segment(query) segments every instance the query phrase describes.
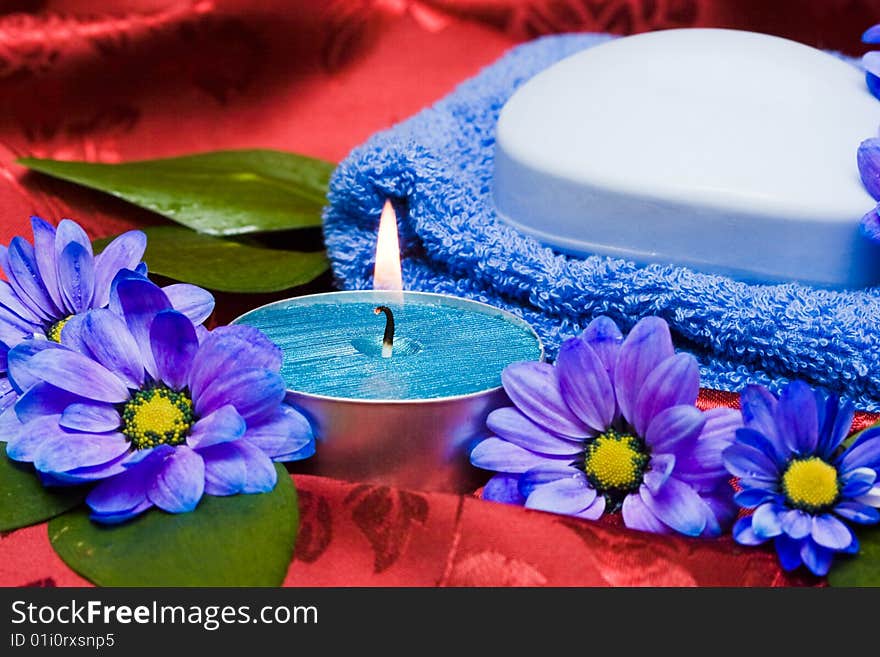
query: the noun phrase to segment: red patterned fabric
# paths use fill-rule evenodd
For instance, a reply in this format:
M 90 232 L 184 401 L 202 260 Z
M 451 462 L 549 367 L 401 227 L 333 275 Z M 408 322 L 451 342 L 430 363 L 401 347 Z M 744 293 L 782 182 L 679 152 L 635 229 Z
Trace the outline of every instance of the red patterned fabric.
M 880 18 L 880 0 L 331 0 L 270 0 L 258 3 L 239 0 L 5 0 L 0 11 L 0 244 L 28 231 L 27 216 L 37 213 L 54 222 L 65 216 L 76 218 L 97 238 L 158 220 L 128 205 L 48 178 L 27 174 L 12 161 L 26 155 L 111 162 L 225 148 L 266 147 L 298 151 L 336 161 L 372 133 L 405 118 L 439 98 L 520 41 L 549 33 L 584 30 L 627 33 L 682 26 L 726 26 L 776 33 L 822 47 L 860 54 L 859 34 Z M 739 548 L 729 540 L 705 541 L 644 535 L 607 522 L 591 523 L 456 496 L 398 491 L 297 474 L 304 522 L 286 585 L 763 585 L 816 584 L 816 579 L 782 574 L 771 551 Z M 0 535 L 0 585 L 86 585 L 51 551 L 45 524 Z M 221 322 L 272 298 L 220 295 L 216 318 Z M 735 404 L 735 396 L 704 392 L 703 405 Z M 861 429 L 873 418 L 861 415 L 856 424 Z

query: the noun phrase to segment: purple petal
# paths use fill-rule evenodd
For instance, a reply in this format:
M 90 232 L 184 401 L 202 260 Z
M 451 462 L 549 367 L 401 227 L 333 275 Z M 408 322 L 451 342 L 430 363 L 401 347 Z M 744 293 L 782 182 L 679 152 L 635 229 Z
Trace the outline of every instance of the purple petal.
M 532 422 L 515 407 L 505 407 L 494 411 L 488 416 L 487 426 L 494 434 L 503 439 L 532 451 L 545 454 L 573 456 L 584 450 L 581 443 L 564 439 L 545 430 Z
M 781 393 L 775 414 L 777 426 L 784 444 L 791 450 L 801 455 L 808 455 L 813 453 L 816 449 L 818 441 L 818 414 L 817 401 L 813 390 L 805 383 L 801 381 L 792 381 Z
M 159 379 L 175 390 L 181 390 L 189 379 L 192 363 L 199 346 L 193 323 L 184 315 L 176 311 L 162 311 L 155 316 L 150 329 L 150 341 Z
M 695 487 L 700 491 L 710 489 L 716 486 L 719 480 L 729 480 L 729 475 L 723 461 L 722 454 L 732 443 L 737 427 L 741 427 L 741 419 L 739 413 L 732 409 L 717 408 L 703 412 L 705 425 L 691 451 L 683 454 L 679 452 L 676 467 L 676 477 Z
M 7 441 L 6 452 L 10 459 L 22 462 L 33 462 L 42 446 L 46 441 L 61 433 L 58 423 L 58 415 L 38 418 L 25 425 L 20 423 L 16 426 L 10 426 L 8 430 L 4 432 L 3 440 Z M 3 414 L 5 419 L 8 414 Z
M 803 562 L 812 573 L 821 577 L 827 575 L 833 558 L 833 551 L 816 544 L 814 541 L 808 539 L 803 541 L 801 547 L 800 556 Z
M 699 369 L 695 358 L 689 354 L 682 353 L 674 355 L 660 363 L 646 378 L 637 397 L 635 406 L 631 410 L 633 415 L 629 416 L 638 435 L 644 436 L 649 424 L 660 412 L 677 405 L 694 405 L 699 393 Z
M 0 442 L 6 441 L 10 439 L 10 437 L 16 435 L 20 429 L 22 425 L 17 417 L 14 406 L 9 406 L 0 415 Z
M 797 509 L 793 509 L 780 514 L 781 527 L 784 532 L 793 539 L 802 539 L 811 534 L 812 522 L 812 516 L 801 510 Z
M 226 496 L 236 494 L 242 491 L 247 481 L 247 469 L 244 458 L 236 445 L 227 443 L 219 443 L 199 451 L 205 463 L 205 493 L 218 496 Z
M 719 496 L 701 496 L 700 500 L 703 504 L 703 513 L 706 518 L 706 525 L 703 529 L 702 537 L 707 538 L 716 538 L 723 533 L 722 524 L 726 527 L 730 525 L 736 516 L 736 508 L 731 506 L 729 495 L 721 495 Z
M 519 362 L 507 366 L 502 373 L 502 381 L 504 388 L 511 400 L 521 412 L 536 424 L 555 433 L 572 438 L 586 438 L 593 433 L 572 412 L 565 401 L 555 369 L 547 363 L 531 362 Z
M 14 237 L 11 242 L 4 258 L 0 258 L 0 265 L 5 270 L 10 284 L 21 301 L 36 315 L 47 321 L 59 318 L 61 312 L 52 301 L 39 273 L 33 249 L 30 243 L 19 237 Z
M 61 254 L 69 244 L 75 243 L 82 247 L 91 257 L 93 254 L 91 241 L 82 227 L 75 221 L 68 219 L 62 219 L 59 223 L 56 231 L 55 250 L 56 257 L 60 258 Z
M 155 505 L 146 498 L 142 503 L 131 509 L 121 512 L 113 514 L 102 514 L 95 512 L 90 513 L 90 519 L 99 524 L 108 525 L 117 525 L 128 521 L 134 518 L 148 510 Z
M 811 537 L 818 545 L 833 550 L 843 550 L 849 546 L 853 539 L 852 533 L 846 525 L 831 514 L 823 514 L 812 517 Z
M 95 257 L 95 264 L 94 307 L 105 307 L 109 302 L 112 282 L 120 270 L 133 270 L 141 261 L 147 245 L 146 235 L 142 231 L 134 230 L 122 234 L 115 238 L 100 254 Z
M 139 463 L 127 469 L 122 473 L 100 483 L 94 488 L 86 498 L 86 502 L 93 511 L 100 514 L 119 514 L 135 508 L 147 501 L 147 491 L 152 484 L 167 458 L 174 453 L 174 448 L 167 445 L 161 445 L 154 449 Z
M 777 465 L 765 454 L 753 448 L 741 443 L 736 443 L 722 452 L 722 458 L 726 468 L 732 475 L 743 478 L 754 479 L 777 483 L 780 474 Z
M 856 501 L 844 501 L 834 507 L 834 512 L 846 519 L 861 524 L 873 524 L 880 521 L 880 510 Z
M 780 455 L 771 442 L 765 435 L 751 428 L 746 427 L 736 430 L 735 439 L 736 443 L 756 450 L 762 454 L 773 463 L 776 469 L 781 470 L 788 461 L 788 457 Z
M 735 541 L 739 544 L 753 546 L 762 544 L 767 540 L 756 535 L 752 529 L 752 517 L 748 516 L 739 519 L 734 525 L 732 532 Z
M 4 307 L 18 318 L 29 325 L 40 325 L 44 323 L 45 319 L 39 316 L 27 307 L 7 281 L 0 280 L 0 306 Z
M 597 495 L 592 504 L 590 504 L 585 510 L 570 514 L 571 516 L 583 519 L 592 520 L 598 520 L 604 513 L 606 505 L 606 498 L 602 495 Z
M 535 488 L 527 498 L 525 504 L 526 508 L 564 514 L 576 513 L 585 509 L 592 504 L 597 494 L 595 490 L 586 482 L 585 478 L 573 476 L 566 479 L 560 479 Z
M 41 324 L 34 324 L 22 318 L 18 315 L 5 307 L 0 306 L 0 339 L 6 346 L 11 348 L 17 345 L 21 342 L 36 335 L 44 335 L 44 330 Z
M 130 443 L 122 434 L 104 434 L 66 433 L 59 431 L 46 439 L 35 454 L 34 465 L 38 470 L 46 472 L 63 472 L 77 468 L 95 466 L 108 462 L 129 451 Z
M 860 467 L 849 471 L 841 478 L 840 482 L 842 486 L 840 494 L 842 498 L 852 498 L 857 497 L 866 493 L 872 488 L 877 478 L 877 474 L 872 468 Z
M 750 488 L 739 491 L 735 496 L 734 500 L 740 507 L 747 508 L 754 508 L 767 502 L 774 502 L 778 501 L 778 495 L 774 492 L 758 488 Z
M 863 33 L 862 38 L 863 43 L 872 44 L 880 43 L 880 24 L 873 26 L 869 28 Z
M 4 412 L 15 404 L 19 397 L 13 388 L 7 377 L 0 376 L 0 414 L 4 413 Z M 0 440 L 2 440 L 2 432 L 0 432 Z
M 643 502 L 660 521 L 676 531 L 689 536 L 699 536 L 703 531 L 706 525 L 706 518 L 703 503 L 698 494 L 688 485 L 678 480 L 674 477 L 670 477 L 657 493 L 653 493 L 644 485 L 640 487 L 639 494 Z
M 880 101 L 880 77 L 869 71 L 866 71 L 865 76 L 865 82 L 870 93 Z M 875 61 L 870 65 L 875 69 L 880 66 L 880 62 Z
M 245 368 L 264 368 L 277 373 L 280 369 L 282 360 L 281 349 L 274 345 L 260 330 L 242 325 L 216 328 L 202 342 L 193 362 L 189 385 L 194 398 L 199 397 L 205 388 L 212 384 L 215 380 L 223 380 L 235 371 Z
M 673 454 L 658 454 L 652 457 L 650 464 L 650 468 L 644 475 L 644 484 L 652 494 L 656 495 L 669 479 L 675 466 L 676 458 Z
M 146 279 L 121 277 L 117 279 L 114 292 L 126 323 L 140 350 L 143 362 L 147 371 L 155 377 L 157 373 L 156 366 L 153 358 L 150 340 L 150 328 L 153 320 L 159 312 L 171 309 L 171 303 L 159 287 Z
M 8 346 L 13 347 L 30 338 L 35 334 L 39 334 L 43 331 L 39 326 L 30 324 L 19 317 L 7 309 L 0 307 L 0 342 Z
M 714 440 L 725 441 L 732 444 L 735 439 L 737 430 L 743 427 L 743 421 L 741 413 L 735 409 L 720 407 L 718 408 L 710 409 L 703 412 L 703 417 L 705 421 L 704 428 L 700 435 L 701 440 Z
M 225 380 L 216 380 L 195 399 L 195 410 L 198 415 L 204 415 L 226 404 L 232 404 L 242 417 L 249 422 L 268 418 L 274 413 L 285 398 L 286 390 L 284 382 L 279 374 L 265 369 L 247 369 L 230 374 Z
M 118 293 L 118 285 L 123 281 L 132 279 L 144 282 L 151 282 L 147 277 L 145 272 L 140 272 L 124 269 L 118 271 L 111 281 L 110 292 L 110 296 L 108 304 L 109 309 L 120 316 L 124 315 L 122 305 Z
M 120 379 L 98 363 L 78 353 L 61 348 L 41 351 L 20 361 L 10 362 L 10 372 L 16 381 L 23 375 L 34 380 L 40 380 L 88 399 L 112 403 L 121 403 L 128 400 L 129 396 L 128 388 Z M 9 353 L 11 358 L 16 350 Z
M 878 215 L 878 208 L 875 207 L 863 216 L 860 223 L 860 230 L 862 235 L 868 239 L 875 242 L 880 242 L 880 215 Z
M 87 313 L 82 321 L 79 337 L 87 349 L 86 353 L 125 383 L 128 388 L 136 389 L 143 385 L 145 378 L 144 366 L 138 345 L 121 318 L 108 309 L 99 309 Z
M 74 315 L 63 325 L 60 335 L 60 344 L 72 350 L 92 358 L 93 356 L 83 337 L 85 321 L 88 313 Z
M 19 399 L 15 407 L 15 412 L 22 423 L 27 423 L 42 416 L 51 415 L 59 415 L 71 404 L 85 400 L 81 397 L 46 383 L 37 383 L 27 390 Z
M 880 429 L 871 428 L 865 431 L 859 438 L 843 455 L 839 462 L 839 469 L 845 473 L 860 467 L 868 467 L 876 470 L 880 469 Z
M 752 385 L 747 387 L 740 395 L 740 402 L 743 421 L 746 427 L 763 435 L 771 444 L 779 462 L 784 462 L 788 456 L 788 451 L 778 432 L 775 419 L 778 402 L 774 396 L 765 387 Z
M 792 571 L 799 567 L 803 562 L 800 555 L 803 544 L 810 541 L 798 540 L 792 539 L 785 534 L 781 534 L 773 540 L 782 568 L 787 571 Z
M 568 340 L 561 346 L 556 363 L 556 367 L 562 396 L 573 413 L 583 422 L 597 432 L 607 429 L 613 421 L 616 409 L 615 393 L 609 376 L 602 361 L 587 343 L 576 338 Z
M 39 273 L 48 293 L 54 304 L 59 310 L 63 308 L 64 304 L 58 279 L 57 263 L 55 253 L 56 230 L 53 226 L 41 218 L 32 215 L 31 222 L 34 239 L 34 251 Z
M 185 445 L 181 445 L 165 460 L 147 491 L 148 499 L 158 507 L 169 513 L 185 513 L 195 509 L 202 497 L 205 486 L 205 464 L 201 456 Z
M 702 412 L 694 406 L 686 406 L 682 405 L 668 408 L 656 415 L 648 426 L 644 435 L 646 443 L 654 453 L 676 452 L 680 450 L 690 449 L 703 430 L 706 421 Z
M 880 508 L 880 485 L 875 485 L 869 492 L 858 497 L 855 501 L 867 505 Z
M 771 503 L 765 503 L 757 508 L 752 516 L 752 529 L 756 536 L 766 539 L 778 536 L 782 531 L 781 521 L 779 516 L 784 507 Z
M 477 444 L 471 452 L 470 459 L 472 465 L 483 469 L 514 474 L 523 473 L 534 467 L 556 461 L 560 463 L 567 463 L 570 459 L 566 457 L 557 458 L 536 454 L 502 439 L 492 437 L 484 440 Z
M 857 160 L 859 171 L 863 184 L 870 195 L 876 200 L 880 200 L 880 139 L 876 138 L 871 138 L 863 141 L 858 149 L 857 156 Z M 874 60 L 880 61 L 875 55 Z M 877 70 L 871 72 L 877 75 Z
M 518 476 L 506 474 L 497 474 L 490 479 L 485 485 L 482 492 L 482 499 L 492 501 L 520 506 L 524 505 L 526 499 L 519 493 L 518 486 Z
M 614 321 L 604 315 L 594 319 L 581 334 L 580 339 L 589 345 L 602 362 L 610 380 L 613 376 L 619 352 L 623 340 L 623 336 Z
M 251 444 L 259 448 L 271 458 L 278 460 L 293 460 L 288 456 L 298 452 L 309 445 L 314 445 L 314 432 L 307 418 L 288 404 L 282 404 L 275 413 L 261 423 L 252 423 L 247 429 L 245 439 Z
M 68 429 L 92 433 L 102 433 L 117 430 L 121 424 L 121 418 L 119 413 L 113 406 L 87 403 L 73 403 L 65 408 L 59 421 L 60 426 Z
M 817 405 L 820 411 L 819 434 L 819 440 L 817 446 L 817 454 L 824 459 L 829 459 L 841 443 L 845 440 L 851 429 L 854 416 L 854 406 L 850 401 L 842 402 L 834 395 L 825 396 L 817 392 Z
M 71 313 L 78 313 L 87 310 L 91 305 L 94 292 L 94 265 L 92 255 L 76 242 L 71 242 L 63 251 L 58 262 L 58 274 L 59 282 L 66 309 Z
M 625 526 L 631 529 L 660 534 L 669 533 L 669 528 L 659 520 L 655 514 L 651 511 L 638 494 L 631 494 L 626 496 L 623 502 L 621 512 Z
M 583 472 L 564 462 L 546 462 L 530 469 L 518 477 L 519 492 L 526 498 L 537 488 L 561 479 L 577 478 L 586 482 L 586 478 Z
M 18 393 L 22 393 L 41 381 L 39 372 L 35 372 L 27 364 L 33 356 L 42 351 L 55 350 L 60 350 L 64 348 L 57 343 L 43 339 L 30 339 L 22 342 L 8 352 L 7 359 L 7 375 L 11 383 Z
M 290 452 L 281 454 L 267 454 L 273 461 L 280 462 L 290 462 L 297 461 L 309 458 L 315 454 L 316 450 L 316 440 L 312 437 L 299 447 Z M 258 448 L 258 446 L 251 442 L 246 434 L 241 443 L 247 443 Z
M 614 383 L 617 401 L 621 411 L 625 418 L 632 421 L 638 397 L 647 377 L 660 363 L 674 355 L 671 337 L 667 323 L 658 317 L 648 317 L 638 321 L 622 344 L 619 352 L 614 374 Z
M 112 477 L 125 471 L 132 458 L 131 452 L 121 454 L 116 458 L 96 466 L 91 466 L 76 468 L 64 472 L 40 473 L 42 480 L 51 479 L 54 485 L 76 485 L 84 483 L 91 483 Z
M 236 440 L 244 435 L 247 427 L 245 421 L 232 405 L 226 405 L 198 420 L 192 428 L 186 442 L 190 447 L 199 451 L 210 446 Z
M 182 313 L 191 320 L 193 324 L 200 325 L 210 316 L 214 309 L 215 301 L 211 293 L 197 286 L 188 284 L 172 284 L 162 289 L 170 301 L 174 309 Z
M 277 472 L 270 458 L 259 449 L 243 440 L 234 444 L 242 455 L 247 471 L 247 480 L 241 492 L 250 494 L 257 493 L 264 493 L 273 490 L 277 482 Z

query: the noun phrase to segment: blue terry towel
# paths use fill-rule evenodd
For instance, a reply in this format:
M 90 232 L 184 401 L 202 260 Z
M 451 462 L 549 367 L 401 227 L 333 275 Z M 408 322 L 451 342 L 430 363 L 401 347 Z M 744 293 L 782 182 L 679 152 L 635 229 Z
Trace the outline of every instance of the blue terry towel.
M 603 35 L 550 36 L 515 49 L 429 109 L 374 137 L 351 153 L 334 173 L 324 218 L 326 242 L 337 280 L 346 289 L 370 289 L 378 221 L 384 200 L 392 197 L 398 210 L 405 288 L 459 295 L 508 309 L 533 324 L 553 358 L 560 342 L 579 333 L 593 317 L 605 313 L 627 329 L 645 315 L 659 315 L 670 323 L 677 346 L 695 354 L 701 362 L 703 386 L 738 392 L 747 383 L 762 383 L 775 389 L 794 377 L 848 396 L 865 410 L 880 411 L 880 290 L 830 291 L 797 284 L 753 285 L 670 265 L 639 266 L 629 261 L 602 256 L 576 258 L 558 254 L 497 219 L 491 192 L 495 125 L 500 109 L 518 86 L 543 69 L 566 56 L 611 38 Z

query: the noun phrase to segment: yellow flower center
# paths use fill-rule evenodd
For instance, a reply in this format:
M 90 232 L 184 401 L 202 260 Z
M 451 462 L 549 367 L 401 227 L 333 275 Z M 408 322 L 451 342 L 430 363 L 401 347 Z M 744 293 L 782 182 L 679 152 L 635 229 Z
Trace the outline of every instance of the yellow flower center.
M 782 478 L 783 490 L 792 506 L 808 511 L 815 512 L 833 504 L 839 494 L 838 474 L 836 468 L 817 457 L 793 460 L 789 465 Z
M 176 392 L 162 385 L 136 392 L 129 401 L 124 404 L 121 412 L 123 421 L 122 433 L 128 437 L 135 449 L 143 449 L 165 444 L 173 446 L 184 443 L 189 430 L 194 422 L 193 405 L 191 399 L 183 392 Z
M 622 434 L 611 429 L 589 442 L 585 453 L 584 470 L 589 480 L 599 492 L 627 492 L 636 490 L 642 482 L 643 474 L 649 460 L 649 456 L 640 440 L 632 435 Z
M 65 325 L 72 319 L 74 315 L 70 315 L 50 325 L 46 332 L 46 337 L 50 340 L 60 344 L 61 341 L 61 333 Z

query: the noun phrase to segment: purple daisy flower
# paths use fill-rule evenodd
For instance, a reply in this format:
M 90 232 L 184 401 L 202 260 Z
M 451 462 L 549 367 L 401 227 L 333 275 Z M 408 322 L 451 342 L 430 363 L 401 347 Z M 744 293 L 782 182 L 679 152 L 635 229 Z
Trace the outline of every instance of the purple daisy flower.
M 27 340 L 8 352 L 9 380 L 25 393 L 0 418 L 0 430 L 8 439 L 6 453 L 14 460 L 33 463 L 46 484 L 61 485 L 100 481 L 86 498 L 94 519 L 106 523 L 122 522 L 154 506 L 175 514 L 194 510 L 203 494 L 218 495 L 265 492 L 275 487 L 276 473 L 272 461 L 298 460 L 314 454 L 314 437 L 307 419 L 284 402 L 285 386 L 280 374 L 281 351 L 256 329 L 242 326 L 224 327 L 200 335 L 192 321 L 173 307 L 167 293 L 148 280 L 122 271 L 111 289 L 110 309 L 95 309 L 71 319 L 63 329 L 60 344 L 47 340 Z
M 876 482 L 880 465 L 880 427 L 865 430 L 847 450 L 841 447 L 853 421 L 853 406 L 813 390 L 804 382 L 796 381 L 788 385 L 777 400 L 765 387 L 751 386 L 742 393 L 741 404 L 745 427 L 737 431 L 734 444 L 724 451 L 723 459 L 728 471 L 739 479 L 741 489 L 734 499 L 743 508 L 754 509 L 754 513 L 737 521 L 733 529 L 734 540 L 745 545 L 757 545 L 773 539 L 783 569 L 792 570 L 803 564 L 816 575 L 827 575 L 835 553 L 856 553 L 859 548 L 858 541 L 844 521 L 872 525 L 880 520 L 880 487 Z
M 101 254 L 94 257 L 91 242 L 86 233 L 76 222 L 66 219 L 60 222 L 57 229 L 39 217 L 32 217 L 33 244 L 21 237 L 14 237 L 8 248 L 0 245 L 0 267 L 8 278 L 8 282 L 0 280 L 0 341 L 11 349 L 28 338 L 46 338 L 56 342 L 60 341 L 61 330 L 70 319 L 92 309 L 106 307 L 110 300 L 112 283 L 121 270 L 135 270 L 145 276 L 146 266 L 141 262 L 146 246 L 146 235 L 140 231 L 130 231 L 114 239 Z M 187 284 L 174 284 L 163 289 L 173 307 L 200 325 L 213 312 L 214 300 L 211 294 L 199 287 Z M 4 400 L 11 404 L 18 395 L 4 396 L 10 385 L 0 374 L 0 411 Z
M 485 499 L 522 504 L 526 507 L 592 519 L 620 510 L 627 527 L 653 532 L 675 531 L 691 536 L 720 534 L 723 526 L 733 520 L 732 490 L 720 454 L 732 442 L 735 430 L 743 424 L 738 410 L 718 409 L 702 412 L 694 406 L 699 392 L 699 368 L 691 354 L 675 353 L 667 323 L 656 316 L 639 321 L 624 340 L 613 320 L 599 316 L 581 335 L 562 344 L 555 368 L 547 363 L 525 362 L 509 365 L 501 375 L 505 390 L 515 406 L 491 412 L 487 424 L 494 435 L 477 444 L 470 455 L 474 466 L 499 472 L 484 488 Z

